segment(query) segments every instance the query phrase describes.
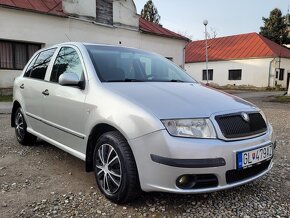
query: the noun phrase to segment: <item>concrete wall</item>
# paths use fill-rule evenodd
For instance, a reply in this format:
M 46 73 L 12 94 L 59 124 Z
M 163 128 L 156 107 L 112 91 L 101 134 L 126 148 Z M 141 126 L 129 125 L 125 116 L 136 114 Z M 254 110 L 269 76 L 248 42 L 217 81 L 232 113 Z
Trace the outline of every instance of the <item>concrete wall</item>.
M 211 83 L 215 83 L 221 86 L 230 85 L 240 85 L 260 87 L 268 87 L 269 84 L 271 88 L 274 87 L 276 79 L 275 76 L 275 69 L 278 68 L 278 59 L 268 58 L 262 59 L 246 59 L 240 60 L 218 61 L 209 61 L 209 69 L 213 69 L 213 81 L 208 81 Z M 202 79 L 202 71 L 206 69 L 206 66 L 204 62 L 200 63 L 187 63 L 185 66 L 186 71 L 194 78 L 199 81 L 206 83 Z M 277 84 L 281 84 L 283 88 L 286 87 L 287 71 L 290 70 L 290 59 L 283 59 L 281 62 L 281 68 L 285 68 L 284 81 L 277 81 Z M 228 78 L 230 69 L 242 69 L 242 80 L 229 80 Z
M 73 18 L 65 18 L 23 11 L 4 8 L 0 8 L 0 39 L 22 41 L 42 43 L 44 48 L 59 43 L 70 41 L 81 41 L 99 43 L 112 44 L 119 45 L 119 43 L 125 46 L 135 47 L 158 53 L 166 57 L 172 57 L 174 62 L 179 65 L 182 65 L 184 61 L 183 50 L 186 44 L 185 41 L 145 34 L 142 33 L 137 30 L 101 25 Z M 0 88 L 11 87 L 16 76 L 20 74 L 20 71 L 9 71 L 0 69 Z

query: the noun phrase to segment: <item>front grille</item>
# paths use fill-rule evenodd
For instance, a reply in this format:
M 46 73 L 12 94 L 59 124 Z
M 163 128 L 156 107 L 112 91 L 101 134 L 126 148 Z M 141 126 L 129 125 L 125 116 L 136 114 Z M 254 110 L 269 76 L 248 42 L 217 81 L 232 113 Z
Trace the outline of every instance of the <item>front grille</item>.
M 247 179 L 248 179 L 257 175 L 268 169 L 268 168 L 270 164 L 271 160 L 268 161 L 252 167 L 240 170 L 231 170 L 226 172 L 226 180 L 228 184 L 229 184 L 241 181 Z
M 202 175 L 197 175 L 196 178 L 196 183 L 194 187 L 192 188 L 194 189 L 209 188 L 218 186 L 218 180 L 216 176 L 212 174 L 206 174 L 204 175 L 200 174 Z
M 215 118 L 221 130 L 221 131 L 225 137 L 230 139 L 237 138 L 246 137 L 256 135 L 264 132 L 267 130 L 267 126 L 265 122 L 265 121 L 260 113 L 254 113 L 248 114 L 249 118 L 248 122 L 244 120 L 241 114 L 240 113 L 238 114 L 233 114 L 216 116 Z

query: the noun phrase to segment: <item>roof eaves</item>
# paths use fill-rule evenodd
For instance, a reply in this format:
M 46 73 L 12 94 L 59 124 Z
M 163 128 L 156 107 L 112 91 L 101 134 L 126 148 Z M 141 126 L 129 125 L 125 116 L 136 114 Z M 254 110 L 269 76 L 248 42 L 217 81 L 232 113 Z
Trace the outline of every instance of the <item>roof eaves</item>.
M 176 36 L 171 36 L 164 34 L 160 33 L 162 34 L 154 33 L 156 32 L 151 32 L 147 30 L 141 28 L 139 29 L 142 33 L 151 35 L 155 35 L 163 37 L 168 38 L 176 39 L 185 41 L 190 42 L 191 40 L 185 37 L 181 36 L 180 37 Z
M 209 62 L 225 61 L 239 60 L 243 60 L 258 59 L 274 58 L 278 57 L 274 55 L 269 56 L 271 55 L 267 56 L 260 57 L 262 56 L 255 57 L 239 58 L 235 58 L 219 59 L 212 59 L 207 62 L 211 63 Z M 188 64 L 193 63 L 191 64 L 198 63 L 203 63 L 206 61 L 204 60 L 199 60 L 197 61 L 187 61 L 184 63 L 190 63 Z M 283 58 L 288 58 L 286 57 L 280 57 Z
M 49 15 L 53 16 L 62 17 L 69 17 L 68 15 L 62 12 L 59 12 L 59 14 L 50 12 L 43 12 L 38 10 L 30 9 L 21 8 L 16 6 L 12 6 L 4 4 L 1 4 L 0 2 L 0 7 L 5 8 L 17 10 L 22 11 L 31 12 L 39 14 Z

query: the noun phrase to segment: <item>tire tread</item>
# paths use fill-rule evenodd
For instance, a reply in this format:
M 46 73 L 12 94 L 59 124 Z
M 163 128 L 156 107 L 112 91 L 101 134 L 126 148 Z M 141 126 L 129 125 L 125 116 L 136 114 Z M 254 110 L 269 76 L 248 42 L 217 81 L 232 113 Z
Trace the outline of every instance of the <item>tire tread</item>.
M 126 139 L 117 131 L 111 131 L 104 134 L 100 137 L 100 141 L 104 137 L 106 137 L 116 142 L 118 142 L 117 144 L 119 149 L 122 154 L 124 161 L 125 162 L 121 164 L 124 164 L 126 169 L 127 182 L 124 193 L 119 193 L 118 196 L 114 197 L 109 197 L 110 200 L 116 203 L 123 204 L 132 201 L 140 196 L 141 192 L 141 191 L 138 172 L 136 164 L 133 153 Z

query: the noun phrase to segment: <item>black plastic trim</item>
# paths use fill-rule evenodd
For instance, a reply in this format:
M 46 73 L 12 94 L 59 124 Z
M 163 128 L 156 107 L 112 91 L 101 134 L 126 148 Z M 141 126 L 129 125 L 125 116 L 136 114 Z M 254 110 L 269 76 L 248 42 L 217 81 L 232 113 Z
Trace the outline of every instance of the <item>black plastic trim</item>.
M 84 140 L 86 138 L 82 136 L 80 136 L 78 135 L 66 130 L 53 125 L 47 122 L 46 122 L 43 120 L 39 118 L 37 118 L 33 116 L 30 116 L 32 115 L 26 113 L 26 115 L 45 124 L 51 127 L 55 128 L 68 134 L 72 135 L 76 137 Z
M 159 156 L 151 154 L 151 160 L 154 162 L 169 166 L 183 168 L 205 168 L 216 167 L 225 166 L 226 164 L 226 162 L 224 158 L 220 158 L 204 159 L 173 159 Z

